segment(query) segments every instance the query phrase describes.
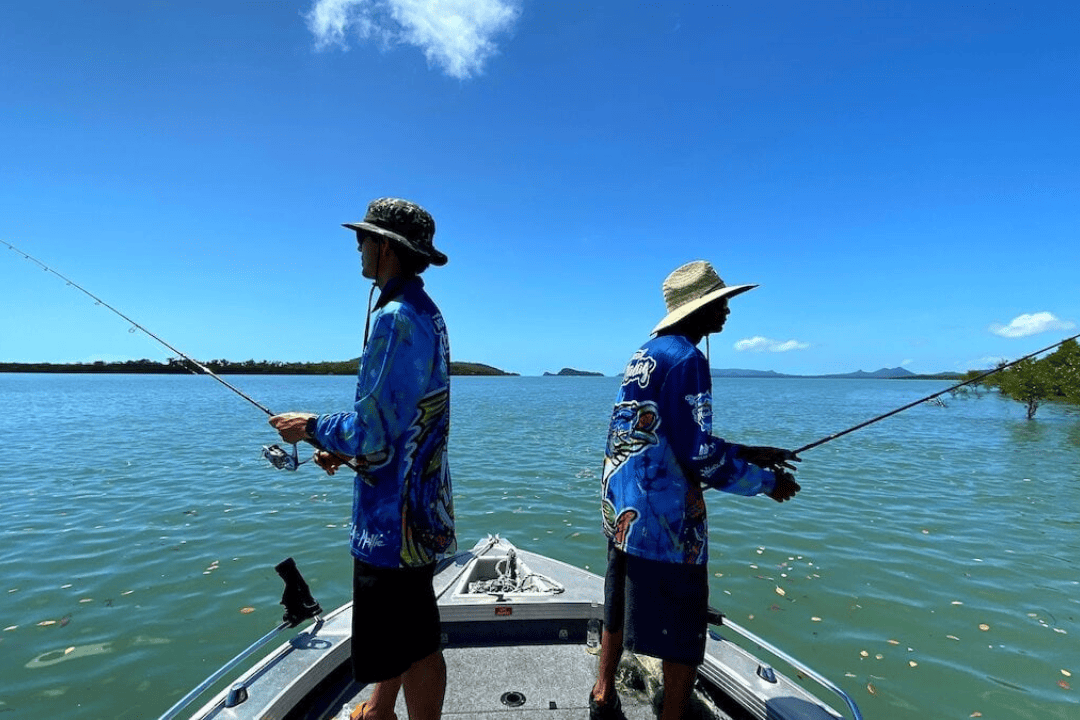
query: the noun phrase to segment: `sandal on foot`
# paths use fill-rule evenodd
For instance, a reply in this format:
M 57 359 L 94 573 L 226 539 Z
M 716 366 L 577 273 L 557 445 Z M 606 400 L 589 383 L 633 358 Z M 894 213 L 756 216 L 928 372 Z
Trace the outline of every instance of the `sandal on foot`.
M 351 720 L 365 720 L 365 714 L 368 702 L 367 701 L 363 701 L 353 709 L 349 716 Z M 397 720 L 396 713 L 392 713 L 391 716 L 393 720 Z
M 624 720 L 624 717 L 621 706 L 621 701 L 617 693 L 614 693 L 614 698 L 601 705 L 590 693 L 589 700 L 589 714 L 590 720 Z

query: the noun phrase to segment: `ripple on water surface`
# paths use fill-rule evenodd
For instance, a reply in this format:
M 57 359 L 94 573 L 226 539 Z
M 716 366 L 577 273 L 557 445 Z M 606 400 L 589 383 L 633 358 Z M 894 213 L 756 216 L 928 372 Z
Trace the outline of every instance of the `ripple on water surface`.
M 734 618 L 851 690 L 867 716 L 903 720 L 928 717 L 1075 718 L 1078 645 L 1080 526 L 1080 418 L 1050 407 L 1029 424 L 1019 406 L 989 397 L 919 407 L 805 453 L 799 475 L 804 491 L 790 504 L 709 493 L 711 601 Z M 0 391 L 16 412 L 0 419 L 12 458 L 48 456 L 49 463 L 11 463 L 2 471 L 0 587 L 0 709 L 43 716 L 153 717 L 279 621 L 281 584 L 272 566 L 292 555 L 325 609 L 349 599 L 350 478 L 328 478 L 307 466 L 294 473 L 272 471 L 258 458 L 261 445 L 276 441 L 263 416 L 204 377 L 0 377 Z M 599 474 L 607 423 L 618 381 L 612 378 L 454 378 L 451 453 L 460 544 L 467 547 L 487 532 L 500 532 L 522 546 L 602 573 L 605 543 L 599 528 Z M 717 380 L 716 432 L 735 442 L 799 446 L 938 390 L 942 382 Z M 274 408 L 331 411 L 347 406 L 354 382 L 349 378 L 240 377 L 237 385 Z

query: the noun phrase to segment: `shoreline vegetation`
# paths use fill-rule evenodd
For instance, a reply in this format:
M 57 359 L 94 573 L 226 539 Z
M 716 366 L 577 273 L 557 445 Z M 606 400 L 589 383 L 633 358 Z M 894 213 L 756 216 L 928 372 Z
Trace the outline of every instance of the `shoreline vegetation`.
M 90 363 L 0 363 L 0 373 L 71 373 L 142 374 L 204 374 L 188 360 L 173 359 L 163 362 L 146 359 L 115 362 L 98 361 Z M 219 375 L 239 374 L 288 375 L 356 375 L 358 360 L 291 363 L 276 361 L 257 361 L 251 360 L 236 362 L 220 359 L 202 363 L 206 368 Z M 450 375 L 465 376 L 514 376 L 518 375 L 485 364 L 451 361 L 450 366 Z
M 1003 396 L 1025 405 L 1027 419 L 1033 419 L 1039 406 L 1045 403 L 1062 403 L 1073 406 L 1080 406 L 1080 347 L 1074 337 L 1059 344 L 1055 351 L 1039 359 L 1028 357 L 1016 362 L 1009 367 L 1004 362 L 998 365 L 1000 372 L 978 379 L 981 374 L 973 371 L 964 378 L 974 383 L 962 389 L 976 393 L 983 389 L 998 392 Z
M 950 390 L 955 394 L 995 391 L 1026 406 L 1027 419 L 1032 419 L 1040 405 L 1051 401 L 1080 407 L 1080 347 L 1074 338 L 1060 344 L 1056 351 L 1040 359 L 1027 358 L 1008 367 L 1002 362 L 997 371 L 983 378 L 984 371 L 971 370 L 966 373 L 945 372 L 933 374 L 915 374 L 901 367 L 880 369 L 874 372 L 859 371 L 843 374 L 809 375 L 793 375 L 767 371 L 739 369 L 711 369 L 712 378 L 736 378 L 755 379 L 768 378 L 925 380 L 966 381 L 972 384 Z M 172 358 L 165 362 L 146 359 L 112 362 L 98 361 L 90 363 L 22 363 L 0 362 L 0 373 L 199 374 L 204 372 L 186 359 Z M 304 362 L 211 360 L 201 365 L 216 375 L 241 374 L 286 375 L 355 375 L 358 358 L 344 361 Z M 480 363 L 451 361 L 450 376 L 476 376 L 509 377 L 520 375 Z M 544 372 L 542 377 L 605 377 L 602 373 L 563 367 L 558 373 Z

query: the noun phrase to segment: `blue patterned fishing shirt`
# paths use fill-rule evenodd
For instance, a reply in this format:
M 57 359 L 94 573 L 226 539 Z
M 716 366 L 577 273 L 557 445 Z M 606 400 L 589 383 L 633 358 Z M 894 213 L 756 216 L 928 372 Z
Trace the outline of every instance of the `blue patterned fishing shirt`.
M 449 343 L 444 319 L 417 276 L 402 282 L 393 280 L 382 289 L 369 339 L 359 363 L 356 397 L 353 411 L 319 416 L 314 437 L 324 448 L 356 459 L 362 469 L 355 479 L 351 549 L 357 559 L 379 567 L 415 567 L 433 563 L 439 555 L 456 548 L 451 481 L 446 451 L 449 426 Z
M 618 548 L 632 555 L 670 563 L 705 564 L 708 559 L 708 533 L 703 488 L 709 487 L 744 496 L 771 492 L 775 486 L 774 474 L 735 457 L 741 447 L 712 435 L 712 382 L 706 358 L 685 336 L 667 334 L 650 340 L 633 355 L 626 369 L 611 418 L 602 476 L 602 511 L 604 532 Z

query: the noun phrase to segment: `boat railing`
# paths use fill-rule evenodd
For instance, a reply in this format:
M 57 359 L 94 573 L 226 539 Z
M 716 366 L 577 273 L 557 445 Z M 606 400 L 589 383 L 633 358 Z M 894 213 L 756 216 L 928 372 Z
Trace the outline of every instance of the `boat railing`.
M 285 586 L 281 602 L 285 609 L 281 624 L 276 627 L 226 663 L 178 701 L 157 720 L 171 720 L 179 716 L 188 706 L 257 650 L 265 645 L 285 628 L 294 628 L 307 619 L 315 618 L 317 627 L 321 626 L 322 607 L 311 595 L 309 587 L 290 556 L 274 568 L 284 582 Z M 238 704 L 246 699 L 247 688 L 242 684 L 232 686 L 226 705 L 228 707 Z
M 282 630 L 289 627 L 288 622 L 283 622 L 222 666 L 160 716 L 158 720 L 171 720 L 176 717 L 195 700 L 257 650 L 265 645 Z M 234 686 L 230 691 L 235 697 L 232 704 L 238 704 L 246 693 L 246 688 L 239 686 Z
M 709 608 L 709 624 L 726 627 L 746 640 L 757 645 L 796 670 L 802 675 L 812 680 L 824 688 L 835 694 L 842 699 L 851 713 L 850 720 L 864 720 L 861 712 L 852 698 L 836 684 L 801 661 L 747 629 L 742 627 L 721 614 L 717 609 Z M 760 665 L 758 669 L 759 676 L 766 680 L 775 682 L 771 666 Z

